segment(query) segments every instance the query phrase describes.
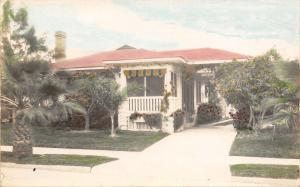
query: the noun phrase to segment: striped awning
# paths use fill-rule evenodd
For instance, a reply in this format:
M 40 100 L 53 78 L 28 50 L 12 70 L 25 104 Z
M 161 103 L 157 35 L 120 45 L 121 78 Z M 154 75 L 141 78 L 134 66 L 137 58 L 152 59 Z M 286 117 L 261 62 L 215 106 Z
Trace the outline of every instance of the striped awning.
M 127 78 L 134 77 L 139 77 L 150 76 L 154 76 L 163 77 L 166 73 L 166 69 L 142 69 L 140 70 L 124 70 L 124 73 Z

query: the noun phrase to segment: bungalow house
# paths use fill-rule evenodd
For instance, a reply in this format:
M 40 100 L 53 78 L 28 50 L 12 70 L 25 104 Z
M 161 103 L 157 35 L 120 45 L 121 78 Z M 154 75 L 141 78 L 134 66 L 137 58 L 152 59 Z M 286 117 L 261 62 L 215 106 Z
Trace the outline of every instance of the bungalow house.
M 122 88 L 133 83 L 140 85 L 144 89 L 138 92 L 128 93 L 128 98 L 120 107 L 118 113 L 118 125 L 120 129 L 131 130 L 149 130 L 150 128 L 142 119 L 135 121 L 130 120 L 130 115 L 136 112 L 145 113 L 160 113 L 162 100 L 166 91 L 170 93 L 168 110 L 166 112 L 166 116 L 177 110 L 184 111 L 186 118 L 186 125 L 191 124 L 189 119 L 195 119 L 195 112 L 198 104 L 208 102 L 208 80 L 214 77 L 213 68 L 219 64 L 230 62 L 234 59 L 238 61 L 247 60 L 249 56 L 223 50 L 210 48 L 186 49 L 182 50 L 162 51 L 157 51 L 142 49 L 137 49 L 130 46 L 126 45 L 112 51 L 100 52 L 95 54 L 78 58 L 72 59 L 59 60 L 52 65 L 56 70 L 77 71 L 104 71 L 109 68 L 113 69 L 115 78 Z M 222 112 L 223 117 L 227 116 L 230 107 L 221 98 Z M 173 123 L 164 123 L 162 129 L 167 132 L 174 133 L 174 127 Z

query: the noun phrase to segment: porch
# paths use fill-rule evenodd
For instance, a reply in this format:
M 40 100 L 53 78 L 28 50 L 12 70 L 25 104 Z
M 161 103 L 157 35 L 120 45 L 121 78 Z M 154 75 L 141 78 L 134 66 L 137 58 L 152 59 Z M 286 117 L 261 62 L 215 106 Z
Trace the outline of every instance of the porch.
M 134 121 L 130 119 L 130 116 L 135 113 L 144 114 L 161 114 L 162 104 L 164 96 L 167 92 L 170 94 L 168 98 L 169 104 L 168 110 L 165 115 L 169 115 L 173 112 L 179 109 L 182 109 L 182 92 L 181 81 L 182 81 L 180 68 L 177 66 L 169 64 L 160 65 L 152 64 L 151 67 L 148 63 L 144 65 L 125 67 L 121 67 L 119 77 L 117 77 L 117 80 L 121 86 L 126 87 L 124 86 L 131 87 L 134 85 L 142 89 L 134 90 L 128 90 L 128 96 L 126 101 L 122 105 L 119 109 L 119 128 L 125 130 L 152 131 L 161 130 L 156 128 L 153 128 L 146 124 L 144 119 L 141 117 L 134 120 Z
M 154 128 L 146 124 L 146 123 L 142 116 L 132 120 L 131 115 L 136 114 L 140 116 L 147 114 L 163 114 L 165 117 L 169 118 L 172 113 L 178 110 L 185 112 L 184 126 L 193 126 L 195 122 L 197 109 L 198 105 L 202 103 L 207 103 L 209 100 L 210 87 L 209 82 L 214 76 L 212 69 L 202 69 L 194 72 L 188 77 L 184 74 L 183 66 L 176 64 L 145 64 L 143 65 L 121 66 L 119 74 L 116 79 L 122 87 L 129 87 L 134 84 L 139 86 L 141 89 L 137 91 L 128 91 L 128 99 L 123 103 L 119 109 L 119 128 L 125 130 L 148 131 L 154 131 L 168 129 L 165 131 L 174 132 L 173 122 L 171 118 L 169 124 L 165 124 L 160 128 Z M 167 98 L 169 105 L 166 112 L 162 113 L 162 102 L 167 93 L 169 94 Z M 221 99 L 221 103 L 224 107 L 223 117 L 226 115 L 226 102 Z

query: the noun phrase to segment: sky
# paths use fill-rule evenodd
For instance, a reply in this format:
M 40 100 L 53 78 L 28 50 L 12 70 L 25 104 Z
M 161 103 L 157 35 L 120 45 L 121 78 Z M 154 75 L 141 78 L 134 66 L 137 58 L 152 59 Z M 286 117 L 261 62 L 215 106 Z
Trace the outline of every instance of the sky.
M 29 21 L 36 29 L 39 34 L 46 34 L 49 47 L 54 48 L 54 33 L 59 30 L 67 33 L 67 58 L 73 58 L 103 51 L 113 50 L 125 44 L 138 48 L 153 50 L 169 50 L 184 49 L 208 47 L 222 49 L 249 55 L 260 55 L 271 48 L 275 48 L 286 58 L 297 58 L 299 54 L 299 0 L 150 0 L 53 0 L 13 0 L 15 7 L 26 7 L 29 13 Z

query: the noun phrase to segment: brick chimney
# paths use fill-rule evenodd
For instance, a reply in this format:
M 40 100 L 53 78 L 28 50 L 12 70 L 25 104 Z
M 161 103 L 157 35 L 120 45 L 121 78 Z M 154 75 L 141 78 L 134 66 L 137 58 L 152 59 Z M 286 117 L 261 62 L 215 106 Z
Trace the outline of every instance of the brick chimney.
M 66 33 L 62 31 L 57 31 L 55 34 L 55 41 L 54 58 L 57 60 L 62 59 L 66 57 Z

